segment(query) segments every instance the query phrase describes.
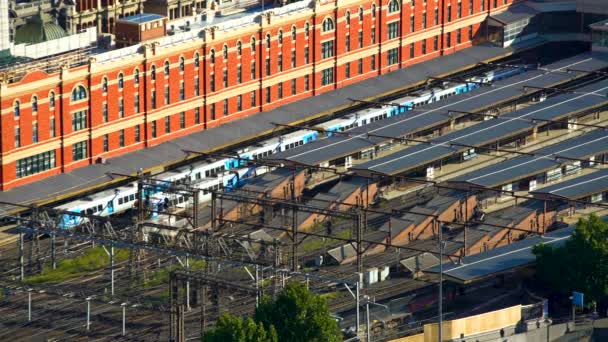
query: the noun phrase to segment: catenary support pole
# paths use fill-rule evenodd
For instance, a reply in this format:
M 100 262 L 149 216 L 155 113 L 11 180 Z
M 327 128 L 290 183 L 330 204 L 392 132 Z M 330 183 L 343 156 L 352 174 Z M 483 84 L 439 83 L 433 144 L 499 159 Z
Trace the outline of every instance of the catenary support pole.
M 356 331 L 357 335 L 359 334 L 360 330 L 360 284 L 359 279 L 357 279 L 356 286 L 356 322 L 357 326 L 356 327 Z M 358 274 L 358 275 L 360 279 L 360 274 Z
M 51 261 L 52 269 L 56 269 L 56 264 L 57 266 L 56 259 L 56 236 L 53 232 L 51 235 Z
M 28 289 L 28 322 L 31 322 L 32 320 L 32 289 Z
M 256 297 L 256 309 L 259 305 L 260 294 L 259 289 L 259 267 L 256 263 L 255 268 L 255 279 Z
M 20 270 L 20 280 L 23 281 L 24 279 L 24 234 L 20 230 L 19 235 L 19 250 Z
M 126 334 L 126 303 L 122 303 L 121 305 L 122 309 L 122 336 L 125 336 Z
M 86 331 L 89 331 L 90 329 L 90 303 L 91 297 L 87 297 L 86 299 L 87 305 L 86 324 Z
M 370 326 L 369 309 L 369 299 L 366 299 L 366 333 L 367 337 L 366 342 L 370 342 L 371 340 Z
M 110 263 L 111 283 L 111 295 L 114 296 L 115 294 L 115 274 L 114 255 L 114 248 L 113 244 L 110 248 Z
M 190 283 L 189 278 L 187 278 L 185 286 L 186 298 L 186 311 L 190 311 L 191 310 L 190 301 Z M 189 257 L 187 254 L 185 257 L 185 267 L 187 272 L 191 271 L 190 270 Z
M 439 270 L 440 268 L 439 275 L 440 276 L 439 283 L 439 295 L 438 306 L 439 304 L 438 312 L 439 316 L 438 321 L 438 338 L 439 342 L 443 342 L 442 333 L 442 327 L 443 295 L 443 250 L 442 229 L 443 227 L 439 224 L 438 224 L 437 220 L 434 220 L 436 225 L 438 229 L 439 245 L 439 254 L 440 252 L 439 261 Z

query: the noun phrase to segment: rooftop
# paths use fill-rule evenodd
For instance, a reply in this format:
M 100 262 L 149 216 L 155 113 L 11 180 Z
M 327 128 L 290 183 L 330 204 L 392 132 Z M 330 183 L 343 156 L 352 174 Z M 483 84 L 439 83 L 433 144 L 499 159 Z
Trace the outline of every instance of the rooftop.
M 134 23 L 139 23 L 139 24 L 157 20 L 165 18 L 164 16 L 158 14 L 144 13 L 139 13 L 141 14 L 137 14 L 119 19 L 117 21 L 127 22 Z
M 535 15 L 539 13 L 536 9 L 530 7 L 524 4 L 518 4 L 520 5 L 513 6 L 502 12 L 495 14 L 491 15 L 490 18 L 504 25 L 508 25 L 514 23 L 527 19 L 534 17 Z

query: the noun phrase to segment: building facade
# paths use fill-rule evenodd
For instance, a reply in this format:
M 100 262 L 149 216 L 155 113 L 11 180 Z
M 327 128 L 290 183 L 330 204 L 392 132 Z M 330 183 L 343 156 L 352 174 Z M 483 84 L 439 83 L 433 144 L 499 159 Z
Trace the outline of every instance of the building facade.
M 331 1 L 303 1 L 256 14 L 255 19 L 237 26 L 230 20 L 188 31 L 186 39 L 173 36 L 107 52 L 83 56 L 56 58 L 46 64 L 26 65 L 0 74 L 1 138 L 1 180 L 3 190 L 139 149 L 276 107 L 300 99 L 318 94 L 465 48 L 483 38 L 483 27 L 488 15 L 505 9 L 515 0 L 408 0 L 402 3 L 395 0 L 335 0 Z

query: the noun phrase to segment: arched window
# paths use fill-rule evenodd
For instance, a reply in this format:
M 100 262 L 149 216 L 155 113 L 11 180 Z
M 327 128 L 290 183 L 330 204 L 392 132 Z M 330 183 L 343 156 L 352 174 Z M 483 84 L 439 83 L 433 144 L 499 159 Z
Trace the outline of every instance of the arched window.
M 237 44 L 237 55 L 240 56 L 242 55 L 242 45 L 241 41 L 238 41 Z
M 328 18 L 327 18 L 323 21 L 322 28 L 323 32 L 331 31 L 334 30 L 334 23 L 332 19 Z
M 14 115 L 15 117 L 19 117 L 20 115 L 20 103 L 17 99 L 14 103 Z
M 346 21 L 346 25 L 350 25 L 351 14 L 350 11 L 347 11 L 345 17 Z
M 137 85 L 139 84 L 139 70 L 136 68 L 134 71 L 134 84 Z
M 170 65 L 169 61 L 165 61 L 164 66 L 164 76 L 167 77 L 169 76 L 170 69 Z
M 212 49 L 210 51 L 210 62 L 211 64 L 215 63 L 215 51 L 216 50 Z
M 34 95 L 31 100 L 31 104 L 32 112 L 36 113 L 38 110 L 38 100 L 37 96 Z
M 197 51 L 194 55 L 194 67 L 197 68 L 199 67 L 200 60 L 200 56 L 198 52 Z
M 359 8 L 358 17 L 359 15 L 359 21 L 362 22 L 364 17 L 364 12 L 363 8 Z
M 295 26 L 292 26 L 291 32 L 291 36 L 292 42 L 295 42 L 296 40 L 296 36 L 297 30 Z
M 225 60 L 229 59 L 228 58 L 228 47 L 229 46 L 225 45 L 223 47 L 222 53 L 224 61 Z
M 180 72 L 184 72 L 185 70 L 185 61 L 184 57 L 180 57 L 179 68 L 180 68 Z
M 371 10 L 371 14 L 372 18 L 375 18 L 376 16 L 376 9 L 377 9 L 375 4 L 372 4 Z
M 73 89 L 71 99 L 72 101 L 76 101 L 80 100 L 88 98 L 87 97 L 87 95 L 85 87 L 81 85 L 80 85 Z
M 266 35 L 266 48 L 268 48 L 269 49 L 271 45 L 271 37 L 269 33 L 267 34 Z
M 124 74 L 120 73 L 118 75 L 118 88 L 122 90 L 124 85 L 124 82 L 123 75 Z
M 307 21 L 307 23 L 305 23 L 305 38 L 309 38 L 310 29 L 310 25 Z
M 108 81 L 106 77 L 105 76 L 102 80 L 102 89 L 103 93 L 107 93 L 108 89 Z
M 151 75 L 151 80 L 155 80 L 156 78 L 156 69 L 155 65 L 151 65 L 150 73 Z
M 49 106 L 50 108 L 54 108 L 55 106 L 55 94 L 52 90 L 49 94 Z
M 388 13 L 392 13 L 397 12 L 400 10 L 400 6 L 397 0 L 393 0 L 389 3 L 388 8 Z
M 283 31 L 281 30 L 279 30 L 278 35 L 278 44 L 281 45 L 282 45 L 283 41 Z

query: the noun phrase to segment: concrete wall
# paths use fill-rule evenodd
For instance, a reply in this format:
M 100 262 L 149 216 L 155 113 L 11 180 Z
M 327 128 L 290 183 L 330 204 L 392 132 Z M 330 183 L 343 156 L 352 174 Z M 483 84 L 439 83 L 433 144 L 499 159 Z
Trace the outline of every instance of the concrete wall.
M 468 336 L 493 331 L 499 330 L 503 328 L 516 325 L 521 319 L 521 305 L 517 305 L 508 308 L 455 320 L 444 322 L 442 326 L 443 340 L 448 340 L 459 339 L 461 335 Z M 438 341 L 438 324 L 428 324 L 424 326 L 424 342 Z

